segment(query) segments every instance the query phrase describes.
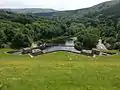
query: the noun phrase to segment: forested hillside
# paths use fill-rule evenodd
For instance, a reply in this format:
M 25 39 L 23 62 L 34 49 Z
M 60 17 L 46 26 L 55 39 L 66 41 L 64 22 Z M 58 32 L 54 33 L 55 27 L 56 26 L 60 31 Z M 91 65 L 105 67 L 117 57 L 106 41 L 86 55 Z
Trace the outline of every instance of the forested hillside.
M 69 36 L 74 36 L 78 37 L 78 40 L 74 43 L 76 43 L 76 48 L 80 50 L 84 48 L 86 49 L 90 49 L 96 46 L 97 43 L 99 38 L 101 37 L 104 43 L 108 49 L 120 49 L 120 17 L 119 19 L 120 14 L 119 11 L 120 3 L 118 3 L 118 1 L 114 0 L 116 1 L 111 1 L 103 3 L 93 7 L 93 8 L 97 7 L 96 8 L 94 12 L 94 8 L 92 13 L 85 14 L 84 17 L 81 18 L 80 13 L 76 13 L 76 11 L 72 11 L 72 14 L 69 14 L 69 17 L 66 17 L 66 15 L 62 16 L 50 17 L 41 17 L 37 15 L 33 14 L 21 14 L 0 10 L 0 48 L 8 48 L 8 47 L 20 49 L 19 48 L 27 47 L 31 46 L 32 43 L 55 43 L 60 41 Z M 101 7 L 101 9 L 97 11 L 96 10 Z M 117 2 L 117 4 L 114 3 Z M 109 4 L 110 6 L 107 5 Z
M 62 11 L 47 13 L 37 13 L 37 15 L 44 16 L 59 16 L 70 17 L 74 17 L 74 18 L 78 17 L 82 17 L 87 14 L 92 14 L 93 13 L 100 12 L 109 8 L 115 5 L 120 1 L 118 0 L 112 0 L 110 1 L 104 2 L 94 6 L 87 8 L 80 9 L 74 10 Z
M 72 31 L 72 29 L 68 29 L 69 27 L 70 26 L 65 23 L 67 22 L 63 22 L 60 20 L 54 20 L 41 17 L 41 18 L 36 16 L 25 14 L 19 14 L 5 11 L 1 10 L 0 13 L 0 47 L 2 48 L 7 47 L 18 48 L 27 47 L 31 46 L 31 43 L 36 42 L 48 42 L 48 41 L 53 39 L 57 37 L 58 37 L 58 39 L 65 37 L 63 36 L 68 36 L 73 35 L 73 34 L 78 31 Z

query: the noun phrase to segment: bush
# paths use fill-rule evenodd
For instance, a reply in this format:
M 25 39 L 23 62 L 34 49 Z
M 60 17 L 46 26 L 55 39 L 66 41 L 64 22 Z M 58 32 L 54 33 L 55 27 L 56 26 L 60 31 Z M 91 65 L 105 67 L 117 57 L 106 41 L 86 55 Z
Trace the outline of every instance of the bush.
M 77 40 L 75 43 L 75 49 L 80 50 L 81 52 L 82 48 L 82 43 L 78 42 Z
M 21 34 L 17 34 L 14 38 L 12 42 L 12 43 L 11 47 L 14 48 L 18 49 L 22 48 L 29 47 L 31 46 L 31 42 L 28 36 Z
M 119 50 L 120 50 L 120 42 L 116 42 L 114 45 L 114 49 Z
M 92 34 L 88 33 L 87 33 L 83 35 L 79 35 L 78 38 L 78 42 L 82 42 L 81 43 L 84 47 L 86 49 L 90 49 L 95 48 L 98 42 L 98 39 L 97 35 Z
M 84 30 L 83 30 L 79 33 L 78 34 L 78 38 L 77 38 L 79 43 L 80 41 L 84 49 L 89 49 L 96 48 L 96 46 L 98 42 L 100 35 L 100 34 L 99 30 L 93 27 L 89 27 L 87 28 Z
M 110 46 L 106 48 L 110 49 L 114 49 L 114 45 L 117 40 L 115 39 L 117 38 L 111 37 L 107 37 L 109 38 L 105 38 L 105 42 L 107 43 L 106 46 Z M 108 45 L 109 44 L 111 45 Z

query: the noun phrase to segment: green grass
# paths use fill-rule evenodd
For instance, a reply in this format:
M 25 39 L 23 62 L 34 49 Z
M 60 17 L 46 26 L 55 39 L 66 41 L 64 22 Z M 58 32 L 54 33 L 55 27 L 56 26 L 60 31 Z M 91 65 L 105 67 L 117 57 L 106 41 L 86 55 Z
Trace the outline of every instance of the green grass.
M 12 55 L 3 53 L 6 51 L 9 51 L 9 49 L 1 49 L 0 52 L 0 90 L 120 90 L 120 57 L 119 55 L 111 56 L 102 56 L 94 58 L 71 53 L 64 52 L 60 52 L 48 54 L 31 58 L 27 55 Z
M 102 52 L 110 54 L 114 54 L 112 55 L 119 53 L 119 51 L 115 50 L 104 50 L 100 51 Z

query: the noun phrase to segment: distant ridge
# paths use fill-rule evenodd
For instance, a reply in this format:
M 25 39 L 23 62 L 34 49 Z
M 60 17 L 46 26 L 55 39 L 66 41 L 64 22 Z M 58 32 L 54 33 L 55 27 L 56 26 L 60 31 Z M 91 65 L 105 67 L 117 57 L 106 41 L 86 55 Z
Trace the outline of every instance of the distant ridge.
M 42 16 L 56 16 L 71 17 L 82 17 L 86 15 L 88 15 L 91 14 L 89 15 L 96 13 L 96 14 L 99 13 L 99 14 L 104 11 L 105 14 L 106 12 L 105 11 L 109 10 L 107 11 L 111 12 L 110 9 L 112 9 L 112 10 L 116 12 L 117 10 L 117 14 L 119 12 L 118 7 L 119 9 L 119 5 L 118 5 L 120 2 L 120 0 L 110 0 L 112 1 L 107 1 L 91 7 L 87 8 L 80 9 L 74 10 L 60 11 L 59 11 L 52 9 L 37 8 L 31 8 L 17 9 L 3 9 L 3 10 L 12 12 L 23 13 L 34 13 L 35 15 Z M 116 7 L 118 9 L 115 11 Z
M 24 13 L 44 13 L 55 12 L 57 11 L 53 9 L 49 9 L 39 8 L 29 8 L 17 9 L 11 9 L 7 8 L 9 9 L 1 9 L 3 10 L 11 12 Z
M 87 14 L 91 13 L 100 12 L 109 8 L 110 8 L 115 5 L 119 3 L 120 1 L 120 0 L 110 0 L 112 1 L 107 1 L 94 6 L 87 8 L 80 9 L 74 10 L 61 11 L 55 12 L 45 13 L 47 12 L 41 13 L 36 13 L 37 15 L 44 16 L 59 16 L 70 17 L 68 16 L 72 17 L 70 16 L 75 17 L 77 16 L 78 18 L 78 16 L 81 17 L 82 17 Z

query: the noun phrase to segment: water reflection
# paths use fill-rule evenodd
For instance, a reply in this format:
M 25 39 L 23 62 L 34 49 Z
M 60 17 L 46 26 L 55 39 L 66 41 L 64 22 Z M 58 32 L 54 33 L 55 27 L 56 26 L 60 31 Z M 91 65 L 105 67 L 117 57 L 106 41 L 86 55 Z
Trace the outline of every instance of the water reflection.
M 74 37 L 72 39 L 71 37 L 68 41 L 67 39 L 65 45 L 62 45 L 49 47 L 43 50 L 44 53 L 46 53 L 58 51 L 66 51 L 76 53 L 81 53 L 81 52 L 75 49 L 74 46 L 74 41 L 78 38 Z

